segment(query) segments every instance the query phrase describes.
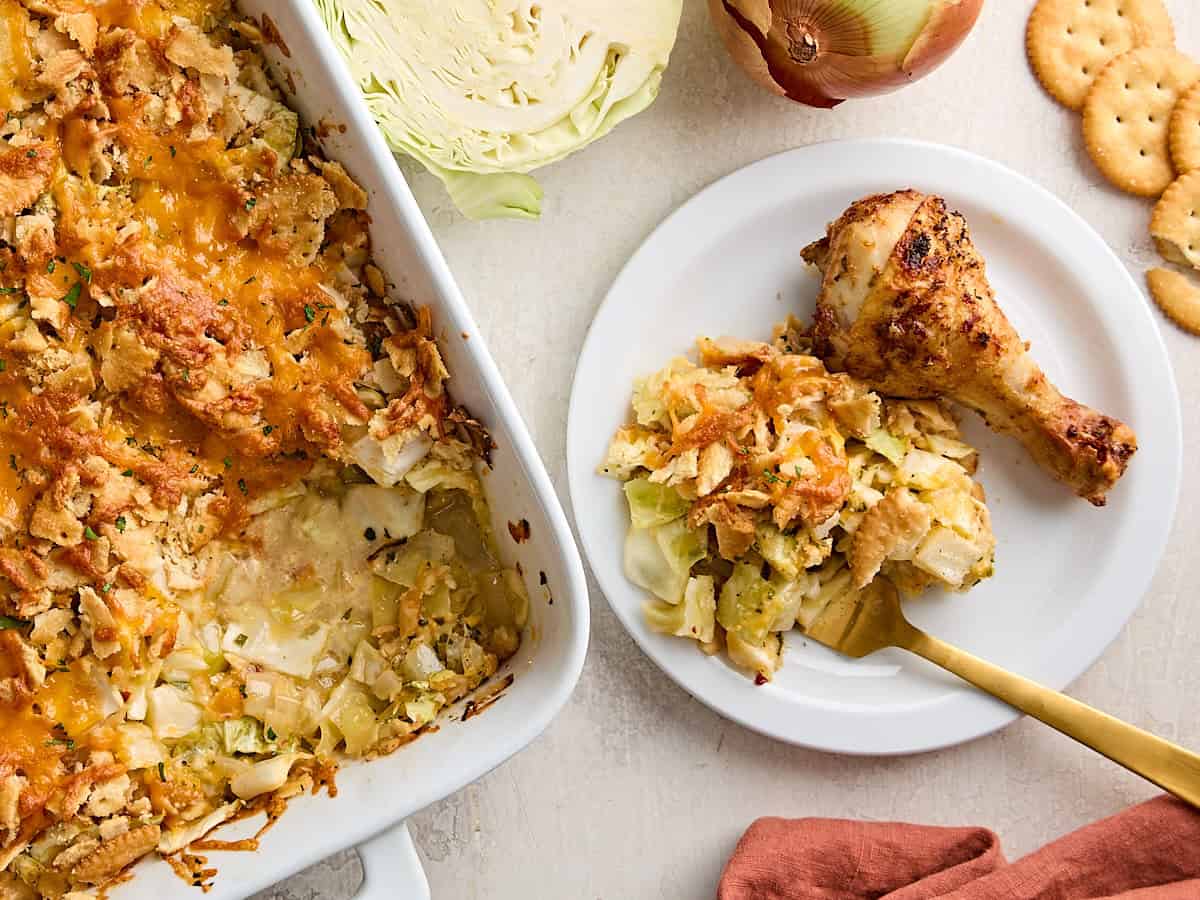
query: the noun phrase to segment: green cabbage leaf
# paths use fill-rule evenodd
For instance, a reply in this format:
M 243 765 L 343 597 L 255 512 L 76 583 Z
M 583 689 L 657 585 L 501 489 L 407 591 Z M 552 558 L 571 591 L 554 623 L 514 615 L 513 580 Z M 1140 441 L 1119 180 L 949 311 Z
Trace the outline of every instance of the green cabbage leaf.
M 537 218 L 542 206 L 542 189 L 525 173 L 554 162 L 606 135 L 619 123 L 645 109 L 656 98 L 678 28 L 683 0 L 422 0 L 315 0 L 320 14 L 391 148 L 415 159 L 443 182 L 458 208 L 470 218 L 514 217 Z

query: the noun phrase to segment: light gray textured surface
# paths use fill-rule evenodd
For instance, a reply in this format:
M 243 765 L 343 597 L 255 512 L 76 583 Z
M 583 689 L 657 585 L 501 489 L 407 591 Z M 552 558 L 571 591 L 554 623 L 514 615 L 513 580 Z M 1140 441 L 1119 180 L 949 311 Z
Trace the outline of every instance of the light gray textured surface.
M 836 757 L 777 744 L 719 718 L 660 675 L 628 637 L 593 584 L 593 645 L 574 700 L 540 740 L 494 773 L 411 820 L 436 898 L 711 898 L 718 875 L 740 832 L 758 815 L 823 815 L 987 825 L 1000 831 L 1011 859 L 1061 833 L 1152 795 L 1155 789 L 1028 719 L 997 734 L 954 749 L 915 757 L 875 760 Z M 1146 232 L 1151 204 L 1110 189 L 1085 156 L 1077 116 L 1055 105 L 1039 89 L 1025 65 L 1023 29 L 1031 0 L 990 0 L 974 33 L 954 58 L 929 78 L 893 97 L 847 104 L 831 112 L 803 109 L 756 89 L 726 58 L 700 0 L 686 0 L 678 46 L 657 104 L 594 147 L 541 173 L 547 201 L 541 222 L 470 223 L 457 215 L 432 177 L 406 170 L 565 502 L 565 420 L 574 362 L 594 312 L 622 264 L 655 225 L 688 197 L 716 179 L 767 154 L 831 138 L 891 135 L 918 137 L 963 146 L 1029 174 L 1085 216 L 1117 251 L 1138 280 L 1156 258 Z M 1101 660 L 1071 688 L 1073 695 L 1172 739 L 1200 748 L 1200 719 L 1194 714 L 1200 676 L 1193 645 L 1200 629 L 1196 584 L 1200 577 L 1200 508 L 1194 503 L 1200 475 L 1185 465 L 1183 496 L 1168 552 L 1137 615 Z M 1185 461 L 1200 452 L 1200 342 L 1162 322 L 1184 403 Z M 362 873 L 354 857 L 344 854 L 260 896 L 277 900 L 350 897 Z M 1169 0 L 1182 49 L 1200 54 L 1200 7 L 1191 0 Z

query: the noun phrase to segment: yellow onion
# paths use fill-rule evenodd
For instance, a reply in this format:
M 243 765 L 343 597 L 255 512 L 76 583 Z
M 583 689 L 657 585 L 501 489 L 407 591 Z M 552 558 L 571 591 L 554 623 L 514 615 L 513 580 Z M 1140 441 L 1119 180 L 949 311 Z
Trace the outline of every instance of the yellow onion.
M 709 0 L 711 16 L 734 60 L 758 83 L 775 93 L 812 106 L 831 108 L 846 99 L 872 96 L 893 91 L 925 75 L 946 59 L 962 42 L 978 18 L 984 0 Z

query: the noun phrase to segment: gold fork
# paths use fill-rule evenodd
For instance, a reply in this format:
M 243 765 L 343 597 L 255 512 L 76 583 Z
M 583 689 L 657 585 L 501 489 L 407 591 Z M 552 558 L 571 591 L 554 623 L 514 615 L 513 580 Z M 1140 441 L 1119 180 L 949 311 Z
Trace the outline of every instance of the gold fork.
M 1096 751 L 1196 807 L 1200 807 L 1200 756 L 1071 698 L 969 654 L 914 627 L 904 618 L 895 586 L 882 577 L 857 594 L 852 593 L 831 602 L 804 631 L 807 636 L 847 656 L 859 658 L 887 647 L 899 647 L 922 657 Z

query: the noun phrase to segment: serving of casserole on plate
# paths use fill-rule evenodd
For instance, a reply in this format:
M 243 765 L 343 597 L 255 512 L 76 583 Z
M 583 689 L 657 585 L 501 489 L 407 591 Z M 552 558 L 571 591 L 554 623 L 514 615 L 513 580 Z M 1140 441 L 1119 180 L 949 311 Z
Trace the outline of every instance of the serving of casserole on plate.
M 811 145 L 754 163 L 706 188 L 663 222 L 629 261 L 597 313 L 580 354 L 568 422 L 569 479 L 580 538 L 601 588 L 624 627 L 663 672 L 719 714 L 776 739 L 837 753 L 907 754 L 963 742 L 1009 724 L 1017 712 L 912 656 L 890 649 L 853 661 L 805 636 L 830 601 L 875 578 L 888 578 L 906 597 L 904 612 L 917 627 L 1059 690 L 1089 666 L 1134 612 L 1166 543 L 1181 473 L 1181 426 L 1174 380 L 1152 316 L 1125 268 L 1095 231 L 1051 194 L 1011 170 L 962 150 L 928 143 L 874 139 Z M 789 315 L 816 327 L 803 334 L 772 329 Z
M 275 21 L 249 19 L 223 3 L 0 2 L 0 436 L 6 466 L 0 477 L 0 643 L 0 887 L 8 894 L 52 896 L 108 884 L 135 860 L 158 851 L 192 883 L 206 883 L 213 872 L 185 849 L 221 824 L 258 810 L 277 815 L 286 799 L 333 784 L 338 758 L 384 756 L 429 730 L 441 712 L 491 679 L 475 702 L 480 706 L 513 680 L 498 668 L 519 651 L 530 614 L 529 573 L 503 562 L 481 474 L 496 453 L 507 478 L 499 493 L 509 516 L 529 501 L 544 547 L 533 553 L 542 585 L 562 584 L 573 621 L 546 623 L 563 642 L 559 662 L 568 692 L 583 651 L 576 597 L 579 572 L 557 509 L 538 471 L 480 346 L 465 361 L 473 409 L 504 426 L 495 438 L 454 398 L 457 345 L 445 360 L 435 331 L 443 313 L 466 339 L 470 324 L 419 233 L 409 237 L 414 275 L 402 292 L 449 308 L 396 303 L 395 266 L 373 263 L 368 194 L 342 165 L 327 158 L 271 76 L 262 50 L 292 54 Z M 529 727 L 540 728 L 560 699 L 558 690 L 532 706 Z M 519 745 L 499 746 L 462 772 L 496 763 Z M 367 813 L 350 841 L 387 824 Z M 283 15 L 304 49 L 314 31 Z M 375 146 L 366 147 L 359 164 L 371 175 Z

